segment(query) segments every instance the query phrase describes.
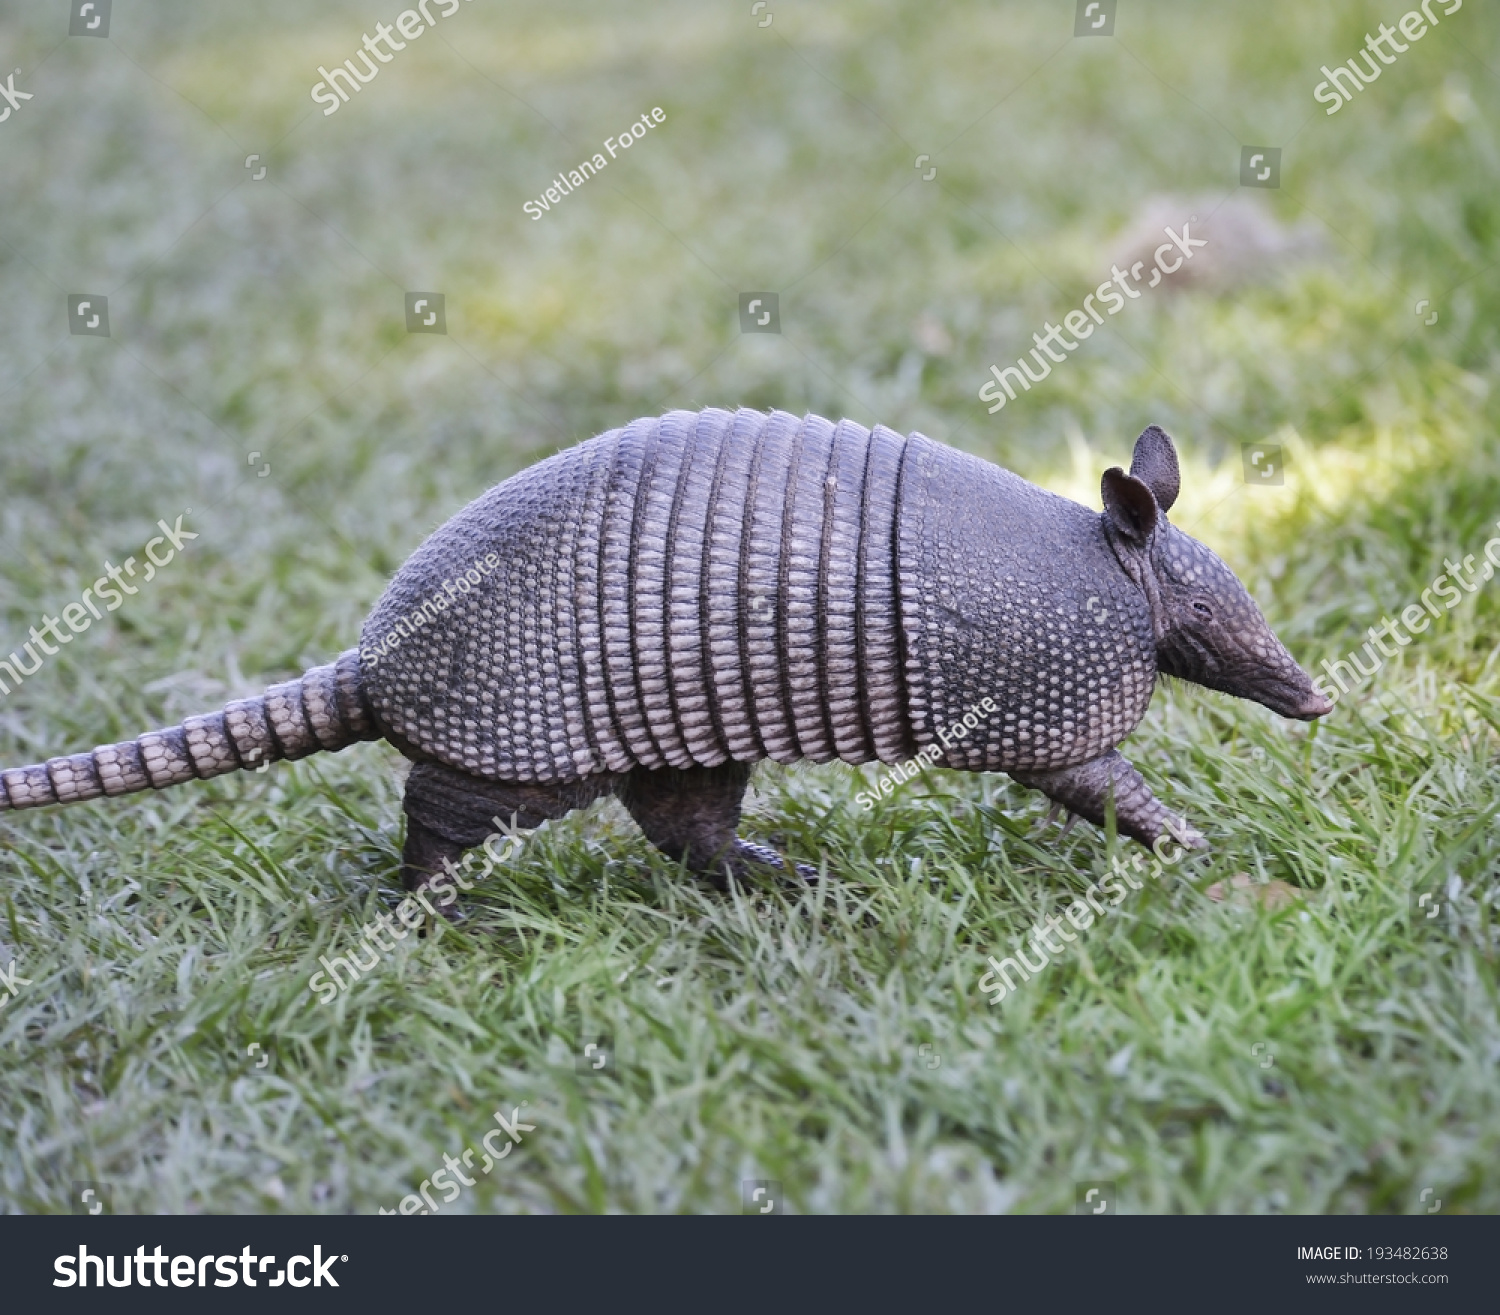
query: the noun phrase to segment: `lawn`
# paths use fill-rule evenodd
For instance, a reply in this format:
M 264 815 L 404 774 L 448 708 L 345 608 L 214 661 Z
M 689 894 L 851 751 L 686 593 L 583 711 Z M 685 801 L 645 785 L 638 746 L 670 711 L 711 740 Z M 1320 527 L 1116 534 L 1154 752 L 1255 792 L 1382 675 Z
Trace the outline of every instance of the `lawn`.
M 771 406 L 924 432 L 1098 508 L 1100 475 L 1150 422 L 1176 437 L 1184 487 L 1171 519 L 1226 557 L 1305 668 L 1359 653 L 1375 627 L 1500 534 L 1500 13 L 1464 4 L 1332 116 L 1312 91 L 1400 5 L 1123 2 L 1113 36 L 1075 38 L 1070 2 L 603 5 L 466 0 L 327 116 L 309 90 L 398 7 L 283 2 L 116 5 L 107 38 L 69 37 L 63 6 L 20 0 L 0 16 L 0 50 L 23 98 L 0 125 L 0 659 L 178 517 L 196 537 L 154 578 L 0 697 L 0 767 L 123 739 L 255 692 L 349 649 L 386 579 L 429 532 L 486 487 L 566 444 L 670 407 Z M 765 1180 L 786 1212 L 1071 1212 L 1080 1183 L 1113 1182 L 1121 1213 L 1500 1211 L 1500 582 L 1479 580 L 1311 727 L 1188 685 L 1163 686 L 1124 752 L 1213 847 L 1146 883 L 1054 965 L 995 1006 L 978 987 L 996 957 L 1132 852 L 1099 828 L 1045 826 L 1046 801 L 1003 778 L 931 771 L 867 813 L 855 800 L 877 768 L 760 768 L 743 833 L 826 869 L 815 890 L 754 883 L 720 895 L 654 853 L 613 801 L 538 830 L 469 897 L 467 921 L 412 937 L 326 1006 L 307 982 L 400 895 L 402 756 L 380 743 L 164 792 L 0 817 L 0 967 L 16 990 L 0 1013 L 0 1209 L 66 1213 L 76 1182 L 108 1183 L 116 1213 L 388 1211 L 520 1108 L 522 1142 L 443 1212 L 737 1212 Z M 1210 244 L 993 415 L 978 390 L 1149 237 L 1189 222 Z M 533 220 L 524 205 L 597 151 L 608 164 Z M 407 332 L 405 294 L 443 294 L 446 334 Z M 1242 147 L 1280 147 L 1278 186 L 1240 186 Z M 780 333 L 741 333 L 740 294 L 777 294 Z M 67 297 L 107 298 L 109 337 L 72 332 Z M 613 157 L 604 144 L 658 108 L 658 124 Z

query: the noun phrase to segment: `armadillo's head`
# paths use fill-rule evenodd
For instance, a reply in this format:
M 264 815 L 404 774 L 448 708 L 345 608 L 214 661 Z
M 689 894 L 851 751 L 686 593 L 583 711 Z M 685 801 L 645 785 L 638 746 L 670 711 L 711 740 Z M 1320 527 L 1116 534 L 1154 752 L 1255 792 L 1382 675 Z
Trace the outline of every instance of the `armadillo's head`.
M 1279 641 L 1243 584 L 1214 552 L 1167 522 L 1165 513 L 1175 501 L 1181 481 L 1172 439 L 1152 425 L 1136 441 L 1130 473 L 1112 467 L 1103 477 L 1105 532 L 1127 572 L 1147 594 L 1153 618 L 1159 671 L 1262 704 L 1286 717 L 1310 720 L 1330 712 L 1333 704 L 1314 688 L 1312 681 Z

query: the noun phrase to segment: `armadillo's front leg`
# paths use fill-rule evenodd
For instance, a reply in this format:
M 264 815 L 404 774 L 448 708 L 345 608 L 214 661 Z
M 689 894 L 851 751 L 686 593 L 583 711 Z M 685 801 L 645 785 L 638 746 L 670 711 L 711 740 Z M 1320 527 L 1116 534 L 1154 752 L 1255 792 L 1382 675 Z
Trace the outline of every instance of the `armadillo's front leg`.
M 1022 785 L 1035 789 L 1094 824 L 1104 825 L 1107 798 L 1113 794 L 1117 830 L 1151 847 L 1164 833 L 1193 849 L 1207 848 L 1207 841 L 1184 820 L 1171 813 L 1157 800 L 1136 768 L 1115 749 L 1076 766 L 1048 771 L 1030 770 L 1008 773 Z

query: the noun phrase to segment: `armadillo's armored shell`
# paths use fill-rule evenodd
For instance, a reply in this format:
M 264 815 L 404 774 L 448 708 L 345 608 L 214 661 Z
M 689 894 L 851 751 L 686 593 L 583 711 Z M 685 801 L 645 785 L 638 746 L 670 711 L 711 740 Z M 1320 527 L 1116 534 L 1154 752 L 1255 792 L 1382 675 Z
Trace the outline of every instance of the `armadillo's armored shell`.
M 789 414 L 708 410 L 641 420 L 556 455 L 491 490 L 432 535 L 402 568 L 366 623 L 361 642 L 365 694 L 395 741 L 484 778 L 548 782 L 634 767 L 713 765 L 731 759 L 894 760 L 913 750 L 902 680 L 895 571 L 895 522 L 904 439 L 888 430 Z

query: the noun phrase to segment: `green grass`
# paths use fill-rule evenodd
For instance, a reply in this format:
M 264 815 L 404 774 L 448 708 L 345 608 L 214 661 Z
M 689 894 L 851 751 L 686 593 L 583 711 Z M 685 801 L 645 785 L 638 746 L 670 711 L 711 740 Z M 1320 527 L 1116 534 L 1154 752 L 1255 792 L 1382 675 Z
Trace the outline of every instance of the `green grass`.
M 0 24 L 29 100 L 0 129 L 0 403 L 0 647 L 7 651 L 185 508 L 201 537 L 155 581 L 0 701 L 0 765 L 18 765 L 173 723 L 350 648 L 385 579 L 429 531 L 479 491 L 554 448 L 667 406 L 774 405 L 922 430 L 1097 506 L 1099 475 L 1151 421 L 1175 434 L 1185 463 L 1176 521 L 1231 561 L 1304 666 L 1344 655 L 1461 555 L 1481 552 L 1499 514 L 1500 20 L 1467 4 L 1332 119 L 1311 98 L 1319 64 L 1349 56 L 1392 10 L 1364 4 L 1123 5 L 1116 41 L 1072 41 L 1070 4 L 773 4 L 774 26 L 759 30 L 748 7 L 473 4 L 407 50 L 331 119 L 307 99 L 315 66 L 351 55 L 376 12 L 349 5 L 121 5 L 109 41 L 67 40 L 56 5 L 18 4 Z M 118 1211 L 366 1211 L 391 1207 L 523 1100 L 536 1131 L 448 1210 L 737 1212 L 744 1179 L 777 1179 L 792 1211 L 1070 1211 L 1077 1180 L 1117 1180 L 1123 1211 L 1414 1212 L 1429 1185 L 1449 1210 L 1500 1210 L 1500 825 L 1500 583 L 1489 582 L 1311 728 L 1185 685 L 1163 689 L 1124 752 L 1215 847 L 1139 892 L 999 1007 L 977 991 L 986 961 L 1078 895 L 1125 849 L 1094 828 L 1042 831 L 1044 801 L 1003 779 L 931 772 L 867 814 L 853 800 L 874 770 L 762 769 L 744 832 L 827 867 L 818 890 L 710 892 L 653 853 L 613 802 L 542 829 L 470 899 L 467 923 L 409 939 L 370 977 L 324 1007 L 307 979 L 399 894 L 401 757 L 382 744 L 124 801 L 0 817 L 0 961 L 30 981 L 0 1014 L 0 1204 L 13 1211 L 66 1211 L 71 1180 L 111 1182 Z M 1242 142 L 1284 144 L 1283 187 L 1262 196 L 1278 223 L 1316 225 L 1320 253 L 1231 285 L 1148 292 L 1035 389 L 992 418 L 975 396 L 984 379 L 1107 275 L 1117 233 L 1157 195 L 1233 197 Z M 520 209 L 554 175 L 656 104 L 668 121 L 538 223 Z M 113 337 L 69 337 L 62 307 L 68 292 L 107 293 Z M 1244 486 L 1240 443 L 1281 443 L 1290 464 L 1283 489 Z M 782 336 L 737 334 L 738 291 L 780 291 Z M 403 290 L 445 291 L 449 335 L 404 334 Z M 580 1076 L 580 1039 L 612 1034 L 617 1070 Z M 1452 917 L 1414 922 L 1410 896 L 1441 889 Z M 1287 905 L 1249 898 L 1275 880 L 1299 892 Z

